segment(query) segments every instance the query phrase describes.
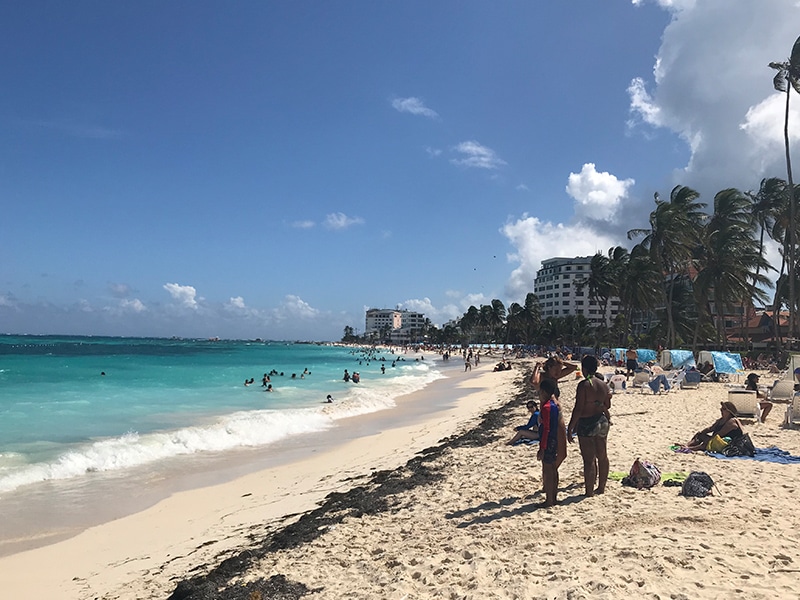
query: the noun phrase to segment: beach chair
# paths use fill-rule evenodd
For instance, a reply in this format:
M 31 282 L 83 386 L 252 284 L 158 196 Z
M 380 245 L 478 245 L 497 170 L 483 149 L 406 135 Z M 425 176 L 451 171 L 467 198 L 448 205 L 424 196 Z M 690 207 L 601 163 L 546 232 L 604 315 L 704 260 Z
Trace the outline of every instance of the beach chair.
M 627 379 L 625 375 L 619 374 L 614 374 L 608 380 L 612 393 L 617 393 L 624 392 L 627 387 Z
M 703 378 L 703 374 L 698 371 L 687 371 L 685 374 L 683 379 L 680 384 L 681 389 L 698 389 Z
M 782 379 L 776 381 L 769 392 L 767 399 L 772 402 L 787 403 L 791 403 L 794 397 L 794 382 L 790 379 Z
M 646 371 L 638 371 L 634 373 L 630 388 L 638 388 L 644 391 L 645 387 L 649 385 L 650 381 L 650 374 Z
M 800 423 L 800 394 L 796 395 L 793 395 L 792 399 L 786 409 L 784 423 L 787 426 L 793 426 L 796 424 Z
M 686 371 L 684 369 L 680 369 L 674 370 L 665 374 L 670 385 L 670 389 L 682 389 L 682 385 L 686 375 Z
M 761 409 L 756 391 L 752 390 L 737 389 L 728 391 L 728 401 L 732 402 L 736 408 L 738 417 L 753 418 L 758 422 L 761 423 Z

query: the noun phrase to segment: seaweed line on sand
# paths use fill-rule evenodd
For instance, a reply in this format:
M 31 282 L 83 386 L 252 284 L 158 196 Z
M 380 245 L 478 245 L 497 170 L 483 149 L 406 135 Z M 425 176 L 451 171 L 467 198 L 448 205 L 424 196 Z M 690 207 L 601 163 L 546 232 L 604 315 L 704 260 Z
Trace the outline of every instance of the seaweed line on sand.
M 445 473 L 429 464 L 449 451 L 461 447 L 480 447 L 497 440 L 500 435 L 498 431 L 508 425 L 508 409 L 525 401 L 529 391 L 525 384 L 529 376 L 527 372 L 517 383 L 517 391 L 509 402 L 484 414 L 479 423 L 467 431 L 444 438 L 438 445 L 424 449 L 404 465 L 393 470 L 384 470 L 373 473 L 368 482 L 344 492 L 332 492 L 319 507 L 305 513 L 296 521 L 266 535 L 264 539 L 230 557 L 225 559 L 206 573 L 179 582 L 167 600 L 296 600 L 314 591 L 301 583 L 290 580 L 282 574 L 274 575 L 268 579 L 259 579 L 242 584 L 230 584 L 232 580 L 242 575 L 254 563 L 271 552 L 294 548 L 313 540 L 346 518 L 381 513 L 391 509 L 390 497 L 420 486 L 434 483 L 442 479 Z

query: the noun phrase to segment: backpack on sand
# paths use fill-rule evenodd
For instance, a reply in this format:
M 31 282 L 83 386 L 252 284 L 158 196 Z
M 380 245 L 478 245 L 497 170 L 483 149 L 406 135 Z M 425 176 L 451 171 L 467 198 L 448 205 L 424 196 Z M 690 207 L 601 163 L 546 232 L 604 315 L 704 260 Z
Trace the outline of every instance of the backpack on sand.
M 709 495 L 715 484 L 710 476 L 704 472 L 698 472 L 692 471 L 683 484 L 681 491 L 681 495 L 691 497 L 705 497 Z
M 749 435 L 745 433 L 731 441 L 728 445 L 721 450 L 721 453 L 727 456 L 744 456 L 753 457 L 755 454 L 755 448 Z
M 622 483 L 623 485 L 635 487 L 638 489 L 646 489 L 651 488 L 658 484 L 661 479 L 661 471 L 656 465 L 648 461 L 637 458 L 634 462 L 627 477 L 623 478 Z

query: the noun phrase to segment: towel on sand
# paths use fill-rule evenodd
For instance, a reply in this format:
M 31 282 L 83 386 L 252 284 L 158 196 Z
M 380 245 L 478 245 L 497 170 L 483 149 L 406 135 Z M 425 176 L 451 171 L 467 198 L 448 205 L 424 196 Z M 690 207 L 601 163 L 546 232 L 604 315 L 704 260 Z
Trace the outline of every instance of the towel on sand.
M 773 446 L 766 448 L 755 448 L 755 456 L 751 457 L 745 456 L 740 456 L 728 457 L 722 454 L 706 452 L 706 454 L 715 458 L 727 460 L 730 459 L 737 459 L 754 460 L 762 462 L 767 462 L 783 464 L 787 464 L 800 463 L 800 456 L 791 455 L 788 451 L 782 450 Z
M 522 438 L 513 444 L 514 446 L 523 444 L 528 445 L 535 445 L 539 443 L 539 440 L 528 439 L 526 438 Z

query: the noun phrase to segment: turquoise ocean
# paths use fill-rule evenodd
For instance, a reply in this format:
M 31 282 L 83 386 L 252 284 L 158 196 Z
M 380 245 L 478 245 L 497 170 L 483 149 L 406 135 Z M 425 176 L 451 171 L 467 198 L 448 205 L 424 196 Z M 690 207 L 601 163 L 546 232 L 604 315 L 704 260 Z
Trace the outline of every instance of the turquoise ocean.
M 64 482 L 79 483 L 110 474 L 119 477 L 140 468 L 155 469 L 160 463 L 205 455 L 218 455 L 250 448 L 264 449 L 296 436 L 317 432 L 321 435 L 347 417 L 391 409 L 399 396 L 419 390 L 444 375 L 434 354 L 420 360 L 400 350 L 369 351 L 341 346 L 276 342 L 0 335 L 0 496 Z M 360 384 L 343 382 L 344 369 L 361 374 Z M 270 379 L 275 392 L 263 391 L 262 376 L 273 371 Z M 329 393 L 335 402 L 324 402 Z M 243 384 L 252 377 L 253 385 Z

